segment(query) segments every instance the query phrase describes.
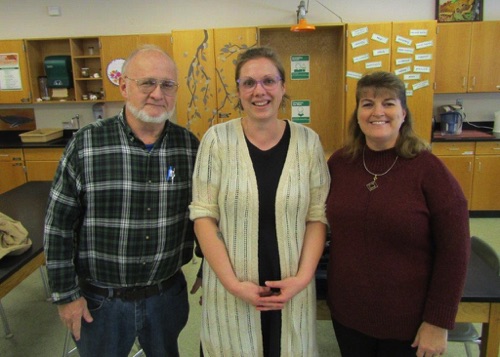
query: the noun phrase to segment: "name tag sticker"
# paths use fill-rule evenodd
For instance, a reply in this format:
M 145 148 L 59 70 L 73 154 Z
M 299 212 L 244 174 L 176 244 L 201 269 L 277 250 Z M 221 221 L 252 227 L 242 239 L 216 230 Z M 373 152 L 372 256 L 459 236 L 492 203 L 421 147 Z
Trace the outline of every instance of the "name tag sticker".
M 403 44 L 407 46 L 409 46 L 411 45 L 413 41 L 412 40 L 399 35 L 398 34 L 395 41 L 398 43 Z
M 361 40 L 352 42 L 351 45 L 351 46 L 353 49 L 361 47 L 368 45 L 368 39 L 363 39 Z
M 410 36 L 427 36 L 428 34 L 428 30 L 426 29 L 411 29 L 410 32 Z
M 422 88 L 430 86 L 429 85 L 429 81 L 427 80 L 423 81 L 422 81 L 413 85 L 412 87 L 414 91 Z
M 405 74 L 404 77 L 405 82 L 407 80 L 420 80 L 421 76 L 420 74 Z
M 396 59 L 396 65 L 400 65 L 412 63 L 413 59 L 411 58 L 398 58 L 400 59 Z
M 406 73 L 411 72 L 411 67 L 407 66 L 409 67 L 404 67 L 396 70 L 395 73 L 396 75 L 400 75 Z
M 377 56 L 388 55 L 390 54 L 390 49 L 386 48 L 382 49 L 379 49 L 373 50 L 373 56 Z
M 381 68 L 382 66 L 382 62 L 380 61 L 376 61 L 378 62 L 368 62 L 365 64 L 365 68 L 369 69 L 372 68 Z
M 388 38 L 374 33 L 371 38 L 374 42 L 375 41 L 385 44 L 388 42 Z
M 358 79 L 362 78 L 362 74 L 360 73 L 355 72 L 351 71 L 347 71 L 346 76 L 348 78 Z
M 368 33 L 368 27 L 364 27 L 351 31 L 351 36 L 354 37 L 355 37 Z
M 433 41 L 431 40 L 429 41 L 427 41 L 418 43 L 415 45 L 416 49 L 421 49 L 431 47 L 433 46 Z
M 415 56 L 415 60 L 417 61 L 432 60 L 432 54 L 416 54 Z
M 430 73 L 430 67 L 426 66 L 414 66 L 414 70 L 413 71 L 417 73 Z
M 356 63 L 368 60 L 369 59 L 369 55 L 367 54 L 362 54 L 364 55 L 357 56 L 353 58 L 353 62 Z
M 398 47 L 397 49 L 397 53 L 406 54 L 412 54 L 414 53 L 414 49 L 410 47 Z

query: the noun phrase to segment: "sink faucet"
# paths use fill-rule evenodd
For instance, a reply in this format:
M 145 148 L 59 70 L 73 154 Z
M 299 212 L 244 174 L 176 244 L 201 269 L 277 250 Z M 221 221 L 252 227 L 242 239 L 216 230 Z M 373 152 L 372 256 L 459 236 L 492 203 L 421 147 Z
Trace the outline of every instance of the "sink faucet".
M 77 114 L 71 119 L 73 128 L 75 127 L 75 121 L 76 123 L 76 128 L 79 129 L 80 129 L 80 124 L 79 120 L 80 118 L 79 114 Z

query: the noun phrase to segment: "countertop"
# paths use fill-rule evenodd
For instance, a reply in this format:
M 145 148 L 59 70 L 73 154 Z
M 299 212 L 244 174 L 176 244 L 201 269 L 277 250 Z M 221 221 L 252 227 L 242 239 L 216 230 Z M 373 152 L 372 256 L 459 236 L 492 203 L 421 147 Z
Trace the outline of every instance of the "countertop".
M 500 141 L 500 133 L 492 133 L 493 122 L 475 122 L 472 124 L 468 122 L 464 122 L 462 128 L 462 133 L 458 135 L 441 135 L 440 124 L 436 123 L 433 133 L 431 141 L 434 142 L 451 142 L 455 141 L 460 142 Z
M 23 143 L 18 135 L 23 132 L 11 131 L 6 131 L 0 132 L 0 148 L 8 149 L 9 148 L 64 148 L 72 136 L 75 130 L 63 130 L 63 137 L 52 140 L 47 142 L 37 143 Z

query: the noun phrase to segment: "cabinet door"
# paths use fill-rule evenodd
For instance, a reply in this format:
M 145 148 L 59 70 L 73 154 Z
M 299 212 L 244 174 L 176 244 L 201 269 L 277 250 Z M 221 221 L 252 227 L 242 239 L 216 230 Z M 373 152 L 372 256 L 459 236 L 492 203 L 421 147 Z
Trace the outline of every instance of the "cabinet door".
M 22 162 L 6 162 L 0 161 L 0 172 L 2 173 L 0 176 L 0 194 L 10 190 L 25 183 L 26 179 L 24 167 Z
M 347 135 L 348 123 L 356 107 L 356 86 L 359 79 L 363 74 L 375 71 L 389 71 L 391 66 L 391 50 L 392 24 L 389 22 L 385 23 L 359 23 L 347 25 L 346 64 L 346 93 L 345 116 L 345 133 Z
M 468 202 L 469 209 L 471 208 L 472 186 L 473 176 L 474 156 L 439 156 L 439 159 L 441 159 L 459 183 Z
M 129 36 L 104 36 L 100 37 L 101 55 L 103 78 L 104 76 L 103 85 L 105 96 L 105 101 L 116 101 L 120 102 L 124 101 L 119 89 L 118 85 L 114 84 L 107 76 L 107 68 L 114 63 L 113 61 L 121 59 L 126 60 L 130 53 L 138 47 L 138 37 L 134 34 Z
M 7 88 L 3 88 L 0 82 L 0 104 L 10 104 L 27 103 L 31 102 L 30 93 L 30 86 L 28 76 L 28 68 L 23 40 L 2 40 L 0 43 L 0 60 L 7 63 L 1 63 L 4 65 L 8 64 L 13 66 L 10 74 L 5 73 L 2 79 L 10 83 L 13 89 Z M 12 80 L 7 79 L 12 76 Z
M 241 116 L 241 114 L 235 107 L 238 101 L 237 89 L 235 79 L 235 62 L 239 53 L 249 48 L 254 47 L 257 43 L 257 28 L 230 28 L 226 29 L 214 29 L 215 68 L 216 72 L 217 122 L 219 123 Z
M 500 178 L 500 155 L 476 155 L 474 169 L 473 187 L 471 207 L 472 210 L 500 210 Z
M 470 48 L 472 25 L 471 23 L 460 23 L 441 23 L 437 25 L 436 50 L 436 68 L 435 93 L 463 93 L 467 91 L 467 82 L 469 66 Z
M 437 21 L 420 21 L 416 22 L 397 22 L 393 23 L 392 40 L 391 70 L 395 73 L 404 81 L 407 86 L 407 98 L 408 106 L 412 114 L 414 127 L 415 132 L 424 139 L 430 142 L 431 138 L 432 121 L 433 113 L 433 99 L 434 91 L 433 86 L 435 79 L 436 22 Z
M 173 51 L 170 34 L 139 34 L 138 37 L 138 41 L 137 45 L 139 46 L 149 44 L 155 45 L 161 48 L 173 58 Z
M 172 31 L 174 59 L 178 68 L 178 75 L 179 87 L 176 106 L 177 110 L 177 123 L 185 127 L 200 139 L 206 131 L 211 125 L 216 123 L 217 117 L 217 112 L 216 77 L 214 47 L 213 30 L 205 29 L 201 30 Z
M 25 160 L 27 181 L 52 181 L 54 176 L 64 149 L 62 148 L 40 148 L 38 149 L 24 149 L 24 156 Z
M 498 92 L 500 88 L 500 64 L 500 58 L 497 45 L 500 41 L 500 21 L 489 21 L 485 22 L 474 22 L 472 25 L 472 34 L 470 60 L 469 75 L 469 92 Z

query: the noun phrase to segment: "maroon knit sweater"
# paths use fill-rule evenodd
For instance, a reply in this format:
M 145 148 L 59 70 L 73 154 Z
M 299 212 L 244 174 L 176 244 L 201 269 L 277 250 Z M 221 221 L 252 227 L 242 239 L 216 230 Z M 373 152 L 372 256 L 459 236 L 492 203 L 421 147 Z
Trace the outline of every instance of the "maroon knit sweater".
M 448 329 L 452 329 L 464 285 L 470 249 L 470 236 L 467 203 L 459 184 L 439 159 L 429 152 L 423 152 L 413 159 L 399 158 L 392 170 L 377 179 L 378 188 L 370 192 L 365 185 L 374 179 L 363 167 L 362 156 L 353 161 L 342 156 L 339 150 L 328 161 L 331 177 L 331 189 L 327 202 L 327 215 L 332 233 L 328 272 L 328 302 L 332 316 L 342 324 L 376 338 L 386 339 L 413 340 L 422 321 Z M 377 152 L 366 149 L 364 162 L 372 173 L 384 173 L 392 164 L 397 156 L 394 149 Z

